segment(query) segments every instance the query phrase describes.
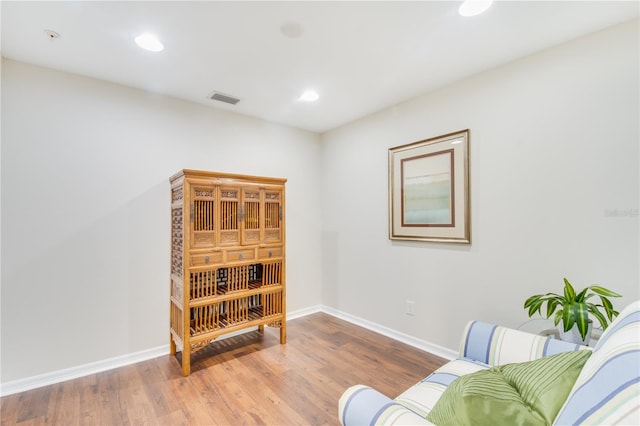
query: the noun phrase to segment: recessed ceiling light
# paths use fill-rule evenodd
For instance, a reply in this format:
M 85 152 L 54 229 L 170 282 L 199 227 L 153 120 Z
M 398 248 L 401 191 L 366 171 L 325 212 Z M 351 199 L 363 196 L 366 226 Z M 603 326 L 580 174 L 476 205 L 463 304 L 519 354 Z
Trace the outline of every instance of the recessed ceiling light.
M 493 0 L 465 0 L 461 5 L 458 10 L 459 14 L 466 17 L 475 16 L 482 13 L 488 9 L 492 5 Z
M 302 25 L 296 22 L 286 22 L 280 27 L 280 31 L 285 37 L 294 39 L 300 37 L 304 33 L 304 29 Z
M 302 94 L 298 99 L 299 101 L 308 102 L 313 102 L 318 100 L 319 96 L 317 92 L 313 90 L 307 90 L 302 93 Z
M 163 50 L 164 46 L 158 39 L 155 35 L 147 33 L 135 37 L 135 41 L 138 46 L 146 50 L 154 52 L 159 52 Z
M 61 37 L 61 35 L 55 31 L 47 29 L 44 30 L 45 35 L 49 40 L 53 41 Z

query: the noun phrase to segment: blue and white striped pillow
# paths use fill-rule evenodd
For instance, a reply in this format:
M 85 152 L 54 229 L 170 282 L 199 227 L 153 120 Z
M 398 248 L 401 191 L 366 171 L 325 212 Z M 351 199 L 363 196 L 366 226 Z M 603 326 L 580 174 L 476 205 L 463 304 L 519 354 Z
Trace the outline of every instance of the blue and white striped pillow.
M 590 350 L 591 348 L 570 343 L 551 338 L 492 324 L 476 321 L 472 321 L 466 325 L 460 347 L 460 355 L 465 358 L 469 358 L 493 366 L 531 361 L 539 358 L 564 352 L 579 350 Z
M 621 424 L 640 425 L 640 300 L 626 307 L 602 335 L 592 355 L 583 368 L 569 396 L 554 423 L 560 425 L 588 424 L 601 425 Z

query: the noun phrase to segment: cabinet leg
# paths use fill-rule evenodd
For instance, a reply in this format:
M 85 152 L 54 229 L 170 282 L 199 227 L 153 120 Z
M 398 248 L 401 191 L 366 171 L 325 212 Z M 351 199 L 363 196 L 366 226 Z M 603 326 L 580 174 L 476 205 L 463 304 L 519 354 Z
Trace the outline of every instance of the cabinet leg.
M 190 353 L 191 351 L 190 346 L 185 343 L 183 344 L 182 359 L 182 375 L 186 377 L 190 375 Z
M 258 329 L 260 333 L 263 333 L 264 331 L 264 324 L 262 324 L 258 326 Z
M 281 326 L 280 329 L 280 342 L 281 344 L 285 344 L 286 342 L 286 325 L 284 321 L 283 321 Z
M 174 342 L 173 337 L 170 332 L 170 355 L 175 356 L 177 348 L 176 347 L 175 340 Z

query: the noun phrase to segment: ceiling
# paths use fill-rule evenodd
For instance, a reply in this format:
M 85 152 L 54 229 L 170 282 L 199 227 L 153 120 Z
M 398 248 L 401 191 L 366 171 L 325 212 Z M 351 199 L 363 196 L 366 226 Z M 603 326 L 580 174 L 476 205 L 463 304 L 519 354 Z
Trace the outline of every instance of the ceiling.
M 639 16 L 639 1 L 498 1 L 484 14 L 474 17 L 462 17 L 457 12 L 460 1 L 307 2 L 182 1 L 83 1 L 61 2 L 1 1 L 1 40 L 2 56 L 16 60 L 118 83 L 315 132 L 321 133 L 455 81 L 569 40 Z M 132 40 L 142 32 L 154 32 L 165 45 L 165 50 L 157 53 L 141 50 Z M 208 99 L 213 90 L 241 99 L 237 105 L 231 105 Z M 308 87 L 319 92 L 320 99 L 313 103 L 299 101 L 298 97 Z M 43 30 L 54 30 L 62 36 L 52 41 Z

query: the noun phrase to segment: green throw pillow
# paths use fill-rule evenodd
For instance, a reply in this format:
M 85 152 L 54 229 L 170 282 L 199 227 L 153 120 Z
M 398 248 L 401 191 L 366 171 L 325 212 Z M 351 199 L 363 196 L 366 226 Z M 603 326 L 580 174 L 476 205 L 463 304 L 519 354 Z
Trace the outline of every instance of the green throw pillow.
M 588 349 L 557 354 L 528 362 L 503 365 L 462 376 L 450 384 L 427 416 L 427 420 L 439 426 L 450 425 L 490 425 L 494 426 L 505 425 L 509 426 L 520 425 L 548 425 L 552 424 L 575 382 L 584 364 L 591 354 Z

